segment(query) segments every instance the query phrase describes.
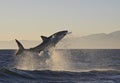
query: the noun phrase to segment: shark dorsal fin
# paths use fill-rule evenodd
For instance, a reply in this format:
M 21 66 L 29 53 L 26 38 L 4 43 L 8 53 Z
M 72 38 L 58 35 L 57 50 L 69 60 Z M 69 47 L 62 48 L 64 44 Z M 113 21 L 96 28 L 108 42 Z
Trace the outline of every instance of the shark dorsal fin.
M 49 38 L 45 36 L 41 36 L 42 40 L 45 41 Z

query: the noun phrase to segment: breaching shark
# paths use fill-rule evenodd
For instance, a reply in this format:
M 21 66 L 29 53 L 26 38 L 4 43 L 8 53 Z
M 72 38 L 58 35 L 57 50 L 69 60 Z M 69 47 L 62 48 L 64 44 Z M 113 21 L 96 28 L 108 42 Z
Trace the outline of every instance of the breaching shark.
M 25 49 L 21 43 L 16 39 L 15 39 L 17 44 L 19 48 L 17 52 L 16 51 L 16 55 L 19 55 L 25 51 L 33 52 L 37 53 L 41 53 L 40 52 L 50 48 L 53 47 L 55 47 L 56 44 L 68 34 L 72 32 L 68 32 L 67 30 L 63 30 L 65 31 L 60 31 L 55 33 L 52 35 L 48 37 L 44 36 L 41 36 L 42 40 L 43 40 L 42 43 L 35 47 L 29 49 Z

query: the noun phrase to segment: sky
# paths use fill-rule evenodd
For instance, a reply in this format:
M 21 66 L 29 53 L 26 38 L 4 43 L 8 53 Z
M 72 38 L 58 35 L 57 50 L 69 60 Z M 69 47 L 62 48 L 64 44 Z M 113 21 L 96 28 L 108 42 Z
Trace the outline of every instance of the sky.
M 22 40 L 40 40 L 40 36 L 43 35 L 44 35 L 48 36 L 57 31 L 64 30 L 68 30 L 73 32 L 73 35 L 77 36 L 81 36 L 89 34 L 100 33 L 107 33 L 115 31 L 120 30 L 120 0 L 0 0 L 0 41 L 13 40 L 16 38 Z

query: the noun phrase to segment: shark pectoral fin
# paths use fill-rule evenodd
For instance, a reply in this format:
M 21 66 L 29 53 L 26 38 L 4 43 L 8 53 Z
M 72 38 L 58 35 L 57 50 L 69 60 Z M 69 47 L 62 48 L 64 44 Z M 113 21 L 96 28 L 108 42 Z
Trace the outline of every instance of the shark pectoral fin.
M 16 55 L 22 54 L 21 53 L 24 49 L 23 45 L 16 39 L 15 40 L 19 48 L 17 52 L 16 51 Z
M 41 36 L 42 40 L 45 41 L 49 38 L 45 36 Z

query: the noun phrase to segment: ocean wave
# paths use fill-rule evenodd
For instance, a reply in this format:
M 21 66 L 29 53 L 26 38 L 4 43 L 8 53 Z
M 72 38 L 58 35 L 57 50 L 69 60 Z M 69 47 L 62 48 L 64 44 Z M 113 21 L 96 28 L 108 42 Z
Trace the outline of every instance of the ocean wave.
M 79 72 L 63 71 L 59 71 L 43 70 L 23 70 L 15 69 L 1 68 L 0 71 L 0 83 L 3 81 L 7 83 L 9 82 L 14 83 L 14 82 L 17 83 L 25 82 L 28 83 L 28 81 L 32 81 L 29 83 L 35 83 L 40 82 L 40 83 L 42 82 L 47 83 L 52 82 L 56 83 L 58 82 L 73 83 L 78 83 L 84 81 L 89 81 L 91 83 L 95 80 L 100 82 L 100 80 L 103 81 L 107 80 L 109 81 L 111 80 L 115 82 L 113 83 L 119 83 L 116 81 L 120 81 L 120 72 L 119 70 L 115 70 L 101 71 L 94 70 L 86 72 Z
M 51 57 L 44 62 L 44 57 L 42 57 L 42 59 L 39 57 L 35 57 L 30 54 L 29 53 L 19 57 L 14 56 L 14 49 L 13 51 L 9 50 L 3 51 L 1 49 L 0 54 L 0 83 L 119 83 L 120 81 L 120 56 L 119 58 L 120 51 L 118 50 L 59 50 L 55 52 L 54 53 Z

